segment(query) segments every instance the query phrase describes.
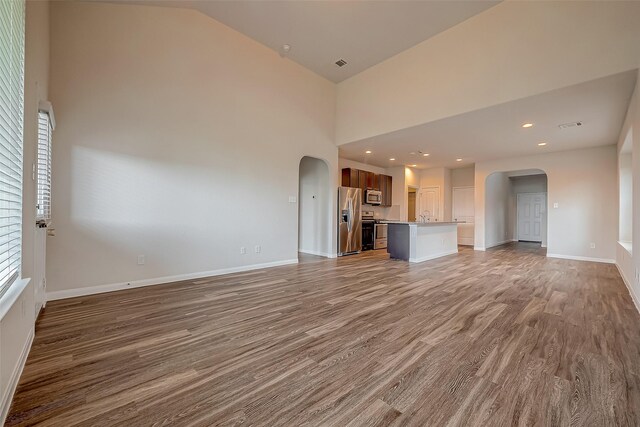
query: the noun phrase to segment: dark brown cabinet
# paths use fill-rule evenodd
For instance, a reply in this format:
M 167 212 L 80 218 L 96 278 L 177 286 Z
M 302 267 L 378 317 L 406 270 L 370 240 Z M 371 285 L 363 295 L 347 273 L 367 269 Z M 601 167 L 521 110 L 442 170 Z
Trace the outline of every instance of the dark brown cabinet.
M 358 188 L 363 190 L 363 198 L 367 189 L 372 189 L 382 191 L 382 201 L 381 206 L 391 206 L 392 200 L 392 177 L 367 171 L 350 168 L 344 168 L 342 171 L 342 186 Z
M 379 187 L 382 194 L 382 201 L 381 206 L 392 206 L 392 177 L 390 176 L 380 174 L 379 177 Z

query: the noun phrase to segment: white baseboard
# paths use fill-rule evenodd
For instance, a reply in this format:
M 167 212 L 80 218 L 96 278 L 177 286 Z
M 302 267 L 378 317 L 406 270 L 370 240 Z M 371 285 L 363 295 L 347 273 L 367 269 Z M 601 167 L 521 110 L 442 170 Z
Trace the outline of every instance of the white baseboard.
M 337 256 L 336 254 L 332 254 L 323 252 L 307 250 L 303 249 L 298 249 L 298 252 L 311 255 L 319 256 L 327 258 L 336 258 Z
M 615 264 L 619 272 L 621 277 L 627 288 L 637 311 L 640 313 L 640 299 L 635 293 L 630 283 L 625 275 L 623 270 L 617 262 Z
M 474 237 L 458 237 L 458 245 L 470 246 L 474 246 Z
M 611 259 L 599 258 L 587 257 L 579 256 L 565 255 L 561 254 L 547 253 L 547 258 L 555 258 L 573 260 L 581 261 L 596 262 L 614 264 L 615 260 Z
M 474 246 L 474 250 L 480 251 L 484 251 L 487 249 L 483 246 Z
M 449 255 L 455 254 L 458 253 L 457 247 L 456 249 L 440 253 L 419 258 L 411 258 L 410 257 L 409 262 L 416 263 L 422 262 Z
M 2 399 L 0 410 L 0 425 L 4 425 L 7 416 L 12 402 L 13 397 L 23 370 L 34 339 L 34 330 L 33 328 L 29 331 L 29 335 L 20 355 L 19 359 L 11 374 L 9 384 L 6 395 Z
M 287 260 L 242 266 L 216 270 L 192 273 L 126 282 L 102 285 L 57 291 L 47 293 L 47 301 L 104 293 L 134 288 L 164 284 L 174 282 L 197 279 L 234 273 L 243 272 L 260 269 L 295 264 L 299 263 L 297 258 Z

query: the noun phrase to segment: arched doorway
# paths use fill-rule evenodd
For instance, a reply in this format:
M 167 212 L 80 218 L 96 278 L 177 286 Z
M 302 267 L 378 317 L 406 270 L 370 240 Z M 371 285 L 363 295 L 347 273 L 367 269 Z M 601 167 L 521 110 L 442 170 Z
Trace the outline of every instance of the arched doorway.
M 548 216 L 547 187 L 547 176 L 545 172 L 539 169 L 530 169 L 505 172 L 494 172 L 486 177 L 485 186 L 485 245 L 486 249 L 513 241 L 531 242 L 538 243 L 545 248 L 547 244 L 547 220 Z
M 331 218 L 332 195 L 330 183 L 329 167 L 325 161 L 312 157 L 306 156 L 301 159 L 299 167 L 299 189 L 298 252 L 302 253 L 327 257 L 331 256 Z

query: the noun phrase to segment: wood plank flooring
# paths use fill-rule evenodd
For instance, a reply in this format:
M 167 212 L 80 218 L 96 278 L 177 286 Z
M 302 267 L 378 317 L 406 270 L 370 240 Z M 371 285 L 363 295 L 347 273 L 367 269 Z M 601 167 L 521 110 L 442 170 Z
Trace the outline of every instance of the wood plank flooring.
M 463 248 L 459 254 L 415 265 L 388 259 L 382 251 L 332 260 L 306 256 L 298 265 L 50 302 L 38 323 L 35 340 L 6 425 L 83 426 L 208 426 L 213 425 L 316 426 L 479 426 L 536 425 L 631 426 L 640 424 L 640 318 L 614 265 L 545 258 L 543 251 L 533 244 L 509 244 L 483 253 Z

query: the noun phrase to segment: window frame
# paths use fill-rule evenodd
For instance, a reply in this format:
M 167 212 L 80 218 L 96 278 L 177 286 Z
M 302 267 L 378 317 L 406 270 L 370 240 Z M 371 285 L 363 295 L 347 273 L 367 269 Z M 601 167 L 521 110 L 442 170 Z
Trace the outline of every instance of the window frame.
M 50 102 L 46 101 L 41 101 L 39 105 L 38 114 L 38 129 L 37 152 L 35 176 L 36 180 L 36 222 L 38 226 L 45 227 L 49 225 L 51 221 L 52 209 L 52 164 L 53 132 L 55 129 L 55 117 L 53 113 L 53 108 Z M 46 133 L 43 135 L 44 127 L 46 125 Z M 44 135 L 47 139 L 42 139 Z M 40 169 L 44 167 L 44 172 Z M 44 184 L 40 181 L 44 179 Z M 42 123 L 43 118 L 46 122 Z
M 4 90 L 0 95 L 0 163 L 0 206 L 2 206 L 0 220 L 0 238 L 5 239 L 0 252 L 0 274 L 4 275 L 0 280 L 0 299 L 20 280 L 22 272 L 22 251 L 24 174 L 24 89 L 25 67 L 25 0 L 11 0 L 0 2 L 0 51 L 3 55 L 0 59 L 2 63 L 0 79 Z

